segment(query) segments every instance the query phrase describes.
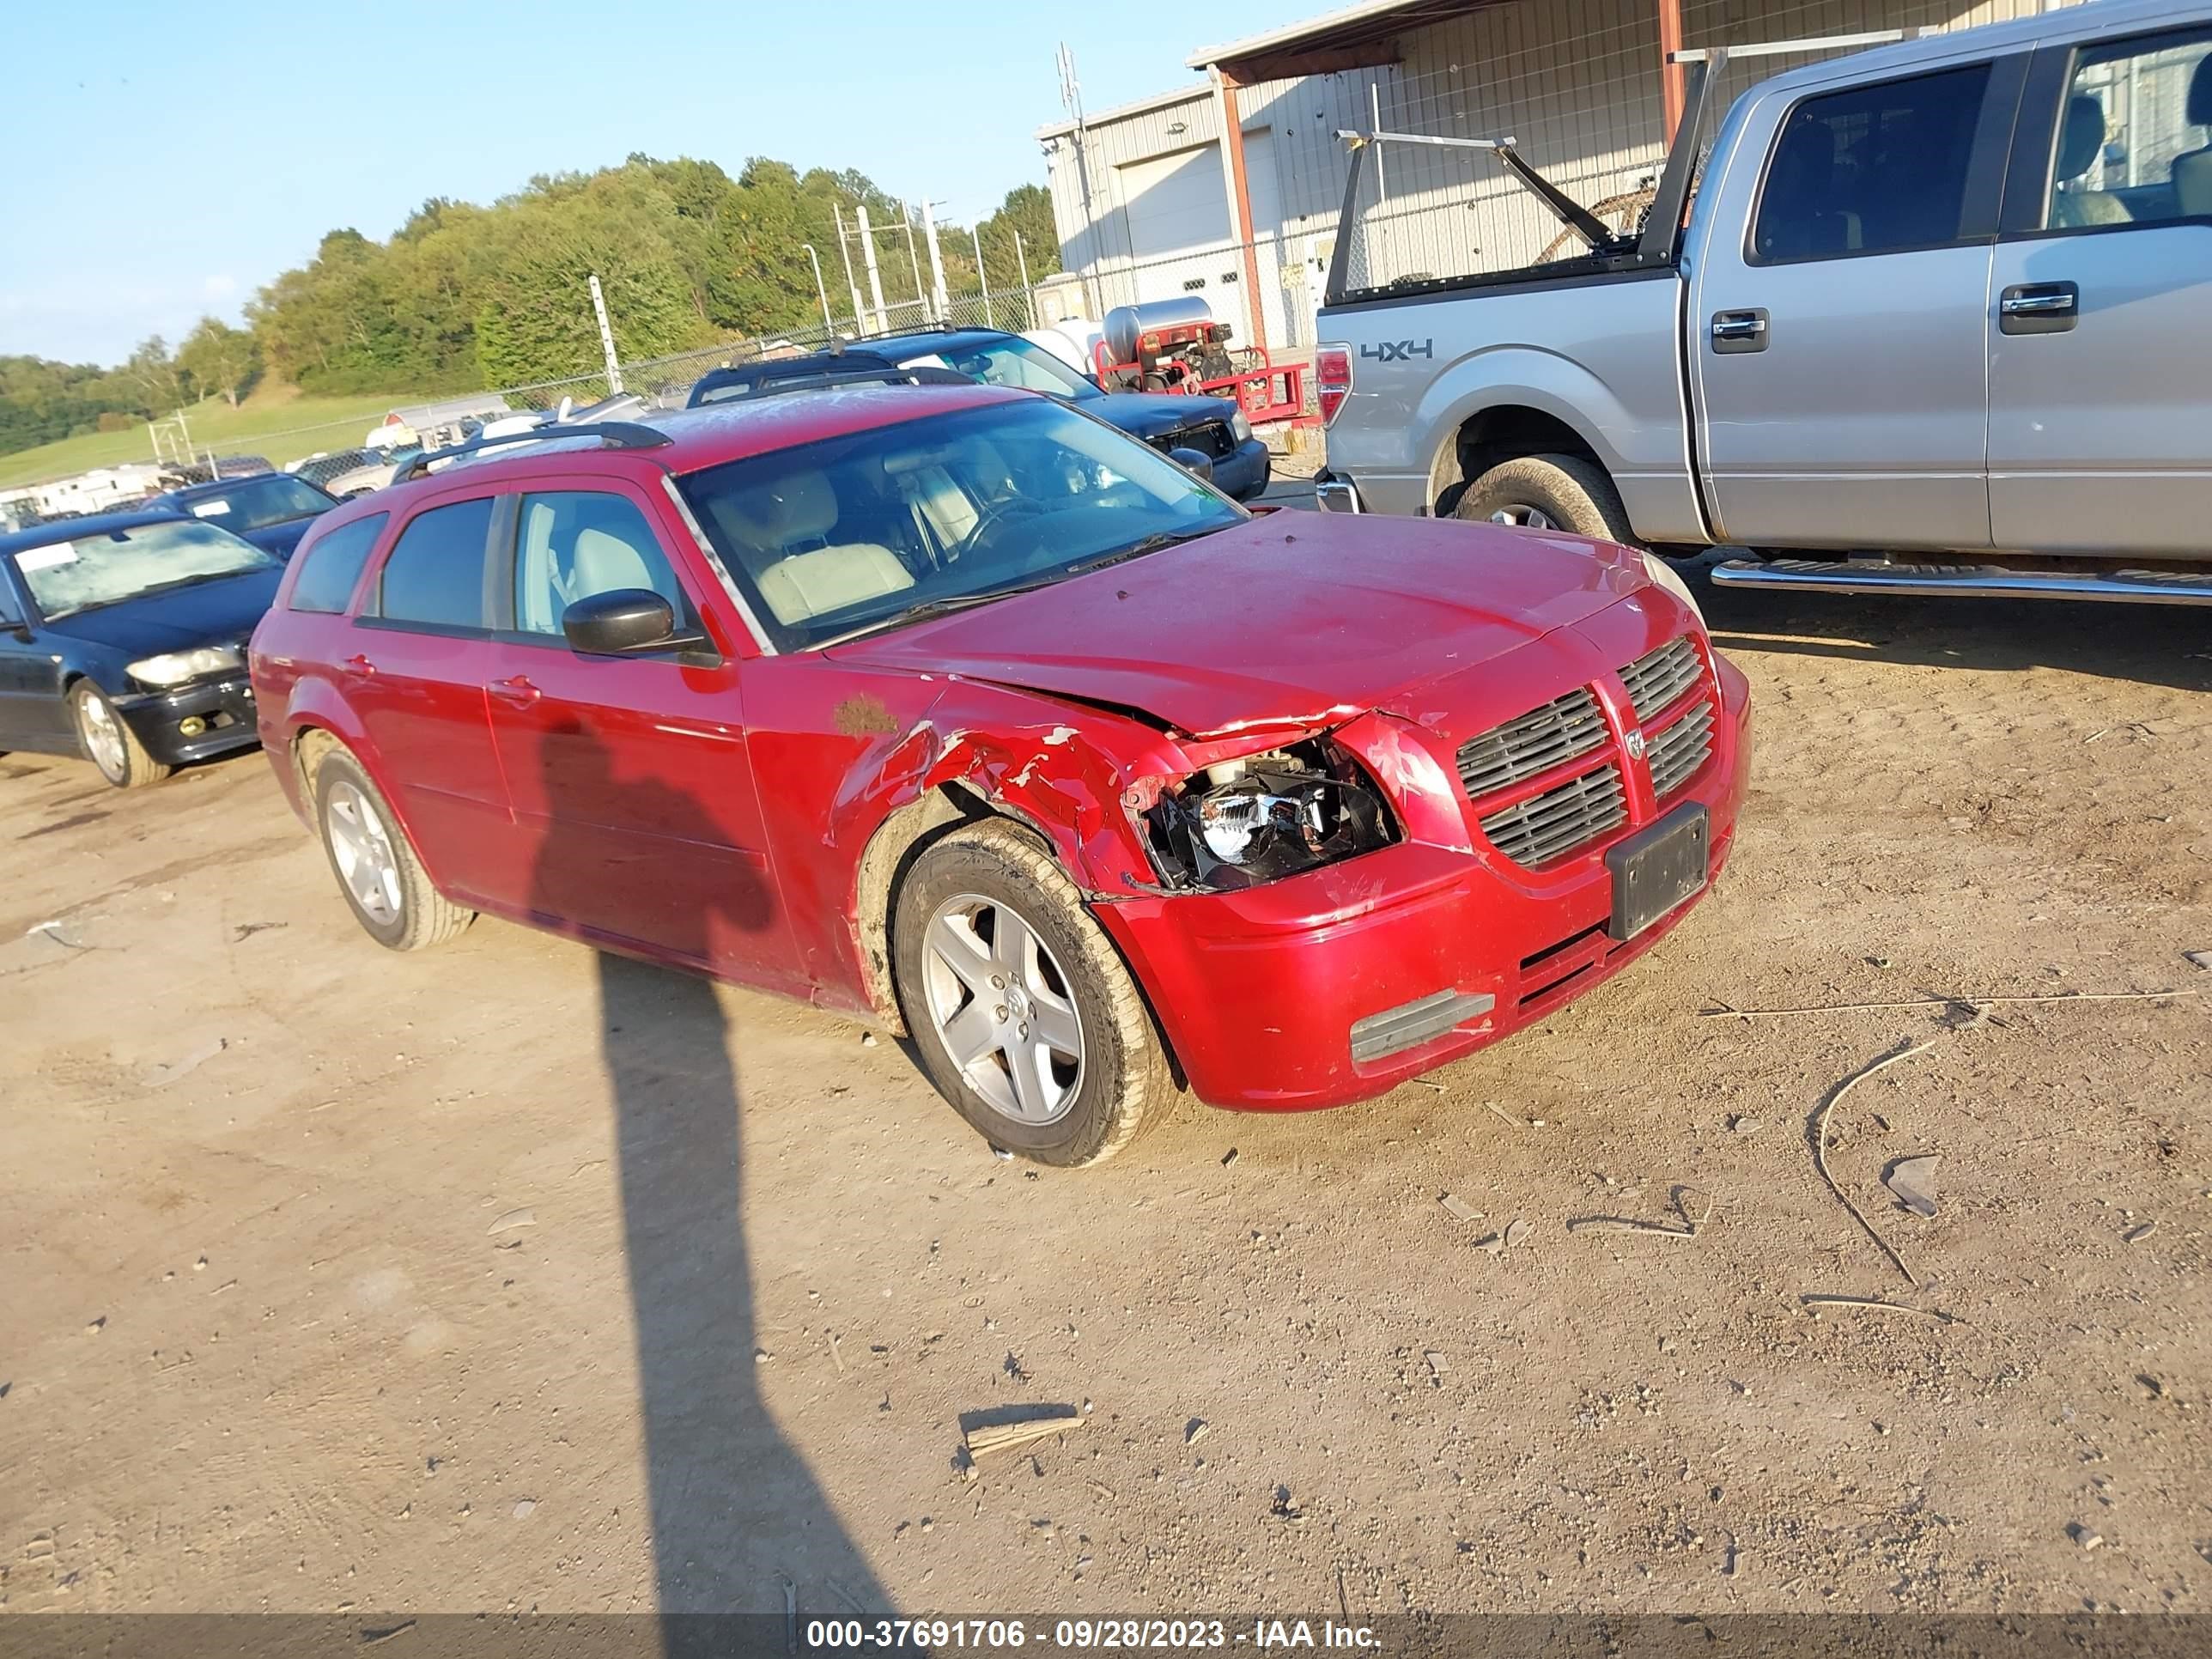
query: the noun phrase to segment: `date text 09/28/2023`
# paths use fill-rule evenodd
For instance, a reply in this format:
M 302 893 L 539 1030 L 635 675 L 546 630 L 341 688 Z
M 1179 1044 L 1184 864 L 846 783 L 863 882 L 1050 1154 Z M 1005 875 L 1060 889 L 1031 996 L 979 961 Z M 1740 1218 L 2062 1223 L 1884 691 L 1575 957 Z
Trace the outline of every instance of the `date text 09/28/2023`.
M 1326 1620 L 1258 1619 L 1236 1625 L 1218 1619 L 1065 1619 L 1032 1623 L 1021 1619 L 921 1619 L 811 1620 L 805 1628 L 807 1648 L 818 1650 L 945 1647 L 993 1650 L 1035 1645 L 1067 1650 L 1228 1648 L 1373 1650 L 1381 1644 L 1371 1627 Z

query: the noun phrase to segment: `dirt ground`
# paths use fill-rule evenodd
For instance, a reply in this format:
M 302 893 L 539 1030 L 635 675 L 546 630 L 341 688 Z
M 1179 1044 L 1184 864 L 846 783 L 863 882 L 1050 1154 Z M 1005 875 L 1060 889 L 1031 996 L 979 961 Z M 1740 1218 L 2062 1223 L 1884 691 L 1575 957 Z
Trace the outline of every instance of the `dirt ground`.
M 2212 635 L 2198 613 L 1708 594 L 1714 630 L 1754 684 L 1759 752 L 1735 859 L 1720 888 L 1655 956 L 1538 1030 L 1364 1107 L 1273 1120 L 1186 1106 L 1117 1164 L 1069 1176 L 1000 1162 L 933 1095 L 898 1046 L 806 1009 L 708 987 L 490 921 L 434 954 L 394 957 L 362 936 L 258 756 L 200 769 L 125 799 L 79 764 L 0 759 L 0 983 L 7 1156 L 0 1164 L 0 1601 L 9 1611 L 726 1608 L 811 1613 L 1795 1609 L 2203 1610 L 2212 1599 L 2212 1440 L 2208 1440 L 2208 1005 L 2199 999 L 2001 1004 L 1961 1030 L 1926 1007 L 1734 1019 L 1705 1010 L 2212 987 L 2183 952 L 2212 945 Z M 1083 1427 L 959 1470 L 962 1413 L 1058 1401 L 1089 1409 Z M 1855 1087 L 1833 1113 L 1832 1167 L 1918 1282 L 1908 1285 L 1816 1175 L 1808 1122 L 1832 1085 L 1908 1039 L 1933 1045 Z M 1907 1214 L 1881 1184 L 1893 1159 L 1938 1154 L 1938 1215 Z M 1567 1227 L 1589 1215 L 1668 1220 L 1675 1188 L 1707 1224 L 1689 1238 Z M 1919 1312 L 1802 1308 L 1815 1295 L 1881 1297 Z

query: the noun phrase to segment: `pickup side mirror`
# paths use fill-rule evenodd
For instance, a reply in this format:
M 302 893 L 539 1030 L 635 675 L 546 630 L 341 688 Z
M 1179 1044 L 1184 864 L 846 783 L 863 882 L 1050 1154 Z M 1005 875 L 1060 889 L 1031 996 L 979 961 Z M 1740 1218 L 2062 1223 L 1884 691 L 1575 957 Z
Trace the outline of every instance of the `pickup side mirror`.
M 1180 447 L 1167 451 L 1168 458 L 1201 479 L 1210 483 L 1214 476 L 1212 459 L 1202 453 L 1193 448 Z
M 625 655 L 659 652 L 712 650 L 706 635 L 695 630 L 678 631 L 674 609 L 667 599 L 652 590 L 626 587 L 588 596 L 568 605 L 562 614 L 562 631 L 573 652 L 587 655 Z

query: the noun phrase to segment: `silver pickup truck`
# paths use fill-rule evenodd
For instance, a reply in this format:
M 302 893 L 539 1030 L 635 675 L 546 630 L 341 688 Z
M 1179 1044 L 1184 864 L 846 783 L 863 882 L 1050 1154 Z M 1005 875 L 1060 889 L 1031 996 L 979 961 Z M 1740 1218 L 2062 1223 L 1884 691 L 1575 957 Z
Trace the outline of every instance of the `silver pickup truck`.
M 1361 163 L 1384 135 L 1352 135 L 1354 163 L 1316 354 L 1328 455 L 1316 489 L 1324 507 L 1550 526 L 1680 556 L 1717 545 L 1748 551 L 1714 570 L 1719 585 L 2212 602 L 2212 6 L 2163 0 L 2109 0 L 2028 19 L 1907 41 L 1777 76 L 1740 96 L 1704 157 L 1700 131 L 1722 54 L 1692 70 L 1685 117 L 1640 227 L 1615 234 L 1504 145 L 1486 143 L 1589 248 L 1553 264 L 1456 276 L 1424 272 L 1387 282 L 1361 263 Z

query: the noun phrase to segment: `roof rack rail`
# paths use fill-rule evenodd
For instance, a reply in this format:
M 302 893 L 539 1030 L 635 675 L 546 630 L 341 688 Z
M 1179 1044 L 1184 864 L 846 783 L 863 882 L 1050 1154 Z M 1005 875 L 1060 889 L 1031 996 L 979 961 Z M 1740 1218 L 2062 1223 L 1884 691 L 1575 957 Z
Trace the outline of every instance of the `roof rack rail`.
M 953 370 L 927 365 L 823 370 L 818 373 L 763 380 L 744 388 L 733 396 L 708 399 L 698 407 L 750 402 L 788 393 L 873 385 L 898 386 L 975 386 L 974 379 Z
M 395 475 L 394 483 L 409 482 L 428 472 L 433 464 L 474 454 L 499 447 L 586 436 L 599 436 L 603 448 L 645 449 L 665 447 L 674 441 L 659 429 L 634 422 L 580 422 L 567 424 L 550 422 L 526 431 L 471 439 L 459 445 L 420 455 Z

